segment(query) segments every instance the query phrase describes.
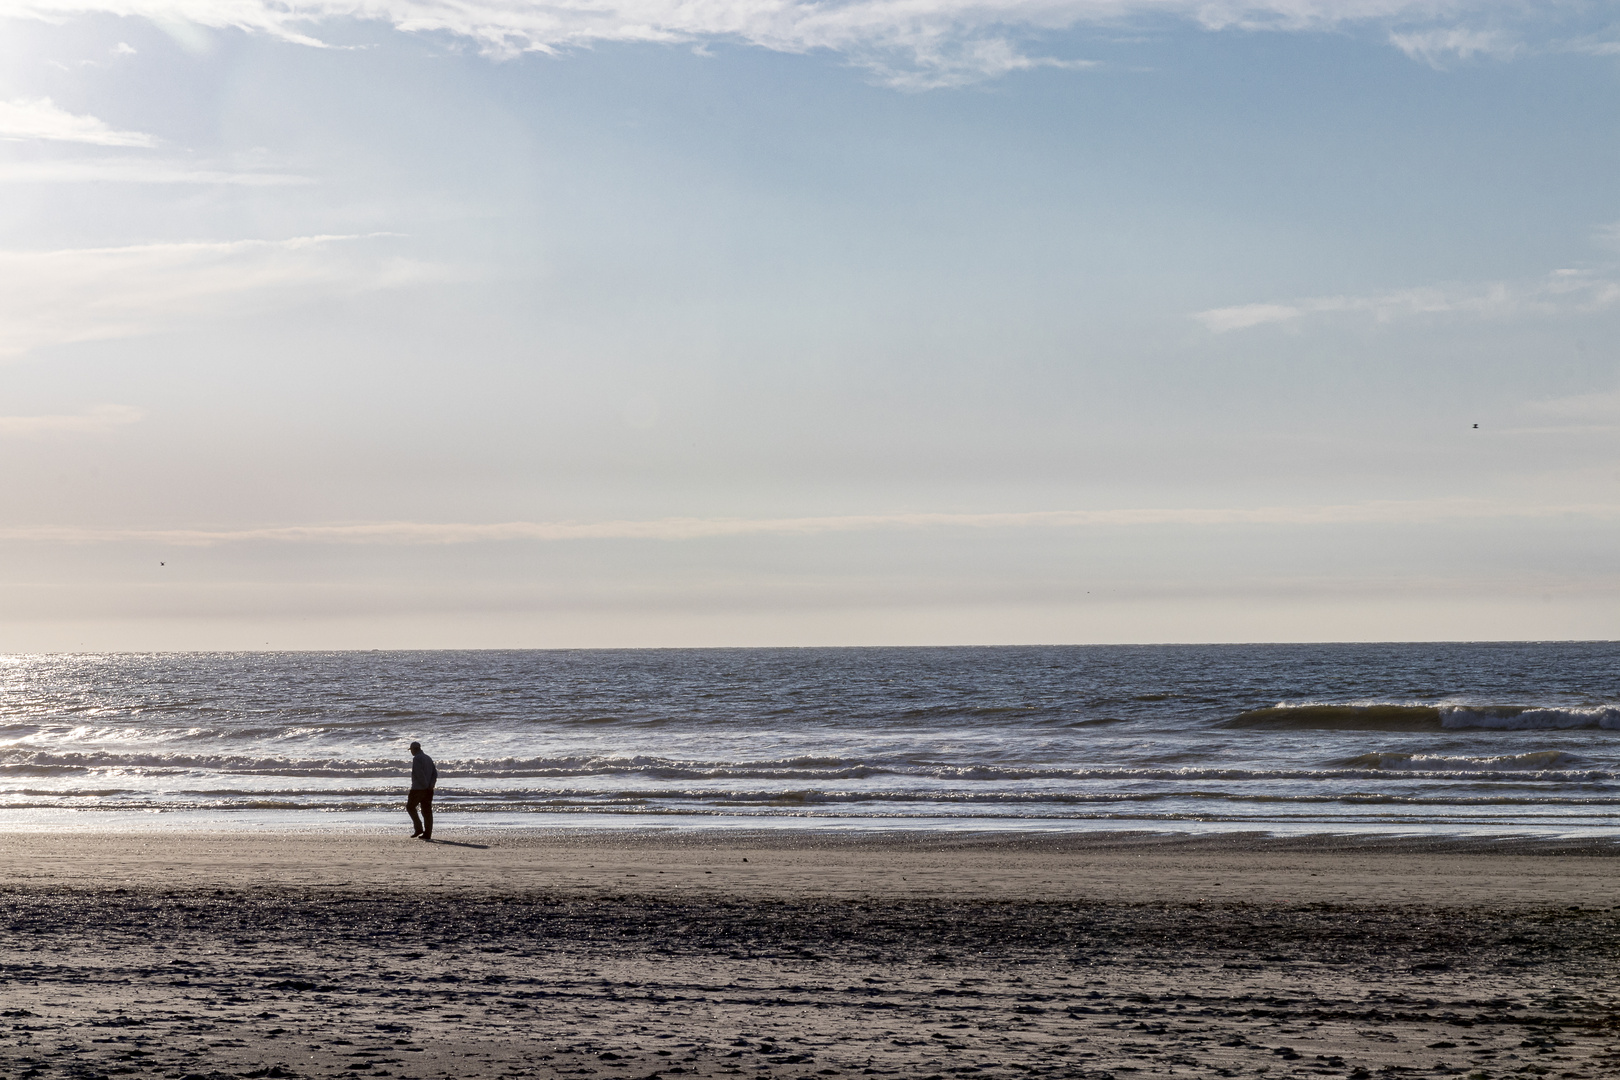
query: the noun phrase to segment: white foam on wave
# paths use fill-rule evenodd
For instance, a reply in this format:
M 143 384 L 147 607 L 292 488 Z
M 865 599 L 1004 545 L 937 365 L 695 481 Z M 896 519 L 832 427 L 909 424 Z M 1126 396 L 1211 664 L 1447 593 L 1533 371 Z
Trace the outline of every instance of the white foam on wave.
M 1541 730 L 1592 729 L 1620 730 L 1620 708 L 1610 707 L 1570 708 L 1510 708 L 1467 706 L 1445 706 L 1440 709 L 1441 727 L 1451 729 Z
M 1426 773 L 1565 772 L 1580 769 L 1582 762 L 1579 757 L 1565 752 L 1548 750 L 1506 755 L 1476 756 L 1389 752 L 1372 753 L 1355 758 L 1345 764 L 1364 769 L 1422 772 Z

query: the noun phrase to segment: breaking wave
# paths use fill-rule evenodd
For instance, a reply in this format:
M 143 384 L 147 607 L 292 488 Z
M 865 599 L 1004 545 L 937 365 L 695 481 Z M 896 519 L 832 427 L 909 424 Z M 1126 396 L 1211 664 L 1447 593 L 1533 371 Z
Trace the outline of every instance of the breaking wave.
M 1478 707 L 1456 706 L 1442 709 L 1442 724 L 1447 729 L 1549 730 L 1594 728 L 1620 731 L 1620 708 L 1602 707 L 1563 709 L 1532 707 Z
M 617 780 L 656 782 L 773 782 L 815 786 L 877 780 L 918 785 L 913 791 L 941 798 L 944 792 L 1013 784 L 1045 786 L 1092 782 L 1315 782 L 1381 778 L 1394 771 L 1416 778 L 1488 781 L 1504 777 L 1577 782 L 1613 780 L 1620 774 L 1591 766 L 1575 755 L 1560 751 L 1541 751 L 1510 755 L 1472 757 L 1374 751 L 1320 767 L 1273 767 L 1197 765 L 1050 767 L 954 763 L 911 759 L 872 761 L 833 757 L 804 757 L 754 762 L 681 761 L 652 757 L 593 757 L 439 760 L 441 778 L 447 787 L 475 782 L 484 790 L 518 790 L 524 781 Z M 401 765 L 392 761 L 301 760 L 275 757 L 97 753 L 0 752 L 0 777 L 138 781 L 142 777 L 256 777 L 393 784 L 401 780 Z
M 1609 815 L 1620 805 L 1620 795 L 1568 795 L 1520 792 L 1495 795 L 1440 795 L 1366 791 L 1320 792 L 1291 797 L 1263 791 L 1201 789 L 1149 792 L 1044 793 L 883 790 L 734 790 L 670 789 L 626 791 L 600 790 L 541 790 L 462 794 L 436 801 L 439 814 L 544 814 L 578 812 L 652 814 L 802 813 L 828 810 L 896 816 L 987 814 L 994 816 L 1064 817 L 1135 815 L 1161 808 L 1187 816 L 1189 806 L 1206 806 L 1205 812 L 1266 808 L 1272 813 L 1360 807 L 1411 808 L 1418 812 L 1532 808 Z M 329 813 L 399 811 L 399 795 L 364 791 L 174 792 L 160 798 L 144 792 L 87 792 L 71 799 L 43 789 L 12 792 L 0 805 L 5 810 L 51 808 L 93 812 L 143 810 L 152 812 L 297 810 Z
M 1415 771 L 1427 773 L 1443 773 L 1452 772 L 1473 774 L 1507 772 L 1558 772 L 1566 776 L 1578 769 L 1582 763 L 1577 756 L 1561 751 L 1536 751 L 1513 755 L 1487 756 L 1450 756 L 1416 753 L 1384 752 L 1370 753 L 1350 759 L 1342 764 L 1353 769 Z
M 1221 725 L 1226 728 L 1272 730 L 1359 730 L 1412 732 L 1473 729 L 1524 730 L 1607 729 L 1620 731 L 1620 708 L 1609 706 L 1573 708 L 1503 705 L 1422 705 L 1387 703 L 1347 704 L 1286 704 L 1246 711 Z

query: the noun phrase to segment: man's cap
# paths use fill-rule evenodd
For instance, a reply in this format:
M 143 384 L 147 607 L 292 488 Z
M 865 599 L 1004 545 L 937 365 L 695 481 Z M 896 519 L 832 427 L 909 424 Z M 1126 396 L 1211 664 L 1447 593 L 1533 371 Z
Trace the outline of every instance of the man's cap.
M 410 745 L 409 749 L 413 750 L 413 751 L 421 749 L 421 743 L 413 741 Z

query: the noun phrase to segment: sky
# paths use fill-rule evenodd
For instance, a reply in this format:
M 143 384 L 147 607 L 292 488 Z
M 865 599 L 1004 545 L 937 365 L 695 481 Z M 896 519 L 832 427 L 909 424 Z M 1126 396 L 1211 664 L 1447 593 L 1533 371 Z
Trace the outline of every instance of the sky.
M 1620 638 L 1620 3 L 1220 0 L 592 0 L 0 0 L 0 651 L 1554 639 Z

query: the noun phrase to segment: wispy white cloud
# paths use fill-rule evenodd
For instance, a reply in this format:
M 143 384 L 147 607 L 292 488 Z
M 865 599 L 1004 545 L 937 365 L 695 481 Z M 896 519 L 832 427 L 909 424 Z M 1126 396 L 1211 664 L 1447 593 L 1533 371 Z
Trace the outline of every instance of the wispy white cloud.
M 94 159 L 19 162 L 0 162 L 0 183 L 120 183 L 177 185 L 220 185 L 262 187 L 301 185 L 313 182 L 308 177 L 287 173 L 247 171 L 201 167 L 191 163 L 141 159 L 133 157 L 104 157 Z
M 57 141 L 113 147 L 151 147 L 156 143 L 152 136 L 142 133 L 116 130 L 96 117 L 71 113 L 57 106 L 48 98 L 37 98 L 0 101 L 0 139 Z
M 191 319 L 231 314 L 279 305 L 309 292 L 339 289 L 352 292 L 410 284 L 443 276 L 439 268 L 381 255 L 357 236 L 310 236 L 277 241 L 252 240 L 206 243 L 179 243 L 33 252 L 0 250 L 0 355 L 16 355 L 42 346 L 134 336 L 167 328 Z
M 1011 42 L 1000 38 L 978 40 L 904 54 L 898 61 L 878 54 L 863 55 L 861 62 L 887 85 L 906 90 L 927 90 L 1001 77 L 1014 72 L 1045 68 L 1077 70 L 1098 66 L 1096 61 L 1027 56 Z
M 1500 54 L 1510 43 L 1499 31 L 1475 28 L 1474 21 L 1500 13 L 1523 13 L 1508 0 L 843 0 L 837 3 L 814 0 L 524 0 L 0 0 L 0 14 L 51 19 L 92 12 L 145 17 L 163 26 L 229 27 L 317 45 L 320 24 L 339 19 L 376 20 L 408 32 L 444 33 L 470 40 L 492 55 L 555 51 L 605 42 L 687 42 L 730 40 L 783 52 L 833 51 L 901 86 L 927 86 L 960 83 L 1064 61 L 1026 55 L 1024 45 L 1041 34 L 1086 25 L 1117 27 L 1154 18 L 1183 19 L 1208 28 L 1281 31 L 1324 30 L 1355 23 L 1386 24 L 1402 35 L 1395 43 L 1414 56 L 1475 55 L 1488 49 Z
M 1436 521 L 1584 516 L 1608 520 L 1620 519 L 1620 504 L 1534 505 L 1466 499 L 1382 501 L 1353 504 L 1297 507 L 1073 510 L 1002 513 L 908 513 L 784 518 L 673 518 L 587 522 L 431 523 L 397 522 L 279 526 L 239 529 L 94 529 L 71 527 L 0 528 L 0 540 L 79 543 L 142 542 L 196 546 L 251 542 L 406 545 L 439 545 L 489 542 L 611 540 L 681 541 L 750 536 L 785 536 L 901 529 L 983 529 L 1266 526 L 1315 526 L 1431 523 Z
M 77 414 L 18 416 L 0 416 L 0 436 L 26 436 L 65 433 L 72 434 L 99 433 L 138 422 L 146 415 L 142 410 L 127 405 L 105 404 L 96 406 Z
M 1559 270 L 1539 281 L 1511 283 L 1498 282 L 1454 287 L 1418 288 L 1365 296 L 1341 295 L 1306 298 L 1282 303 L 1253 303 L 1205 310 L 1193 316 L 1214 333 L 1226 333 L 1271 324 L 1296 323 L 1311 317 L 1346 315 L 1366 317 L 1381 322 L 1426 315 L 1436 316 L 1455 315 L 1485 318 L 1588 313 L 1620 305 L 1620 280 L 1578 270 Z
M 1566 48 L 1572 52 L 1590 55 L 1605 56 L 1620 55 L 1620 41 L 1610 40 L 1599 37 L 1585 37 L 1567 43 Z
M 1224 333 L 1269 324 L 1291 322 L 1304 316 L 1306 312 L 1302 306 L 1292 304 L 1252 303 L 1207 310 L 1194 315 L 1210 330 L 1217 333 Z
M 1517 41 L 1497 30 L 1485 30 L 1454 26 L 1405 32 L 1391 32 L 1390 42 L 1408 56 L 1437 68 L 1443 68 L 1448 61 L 1467 60 L 1478 57 L 1509 58 L 1522 49 Z

